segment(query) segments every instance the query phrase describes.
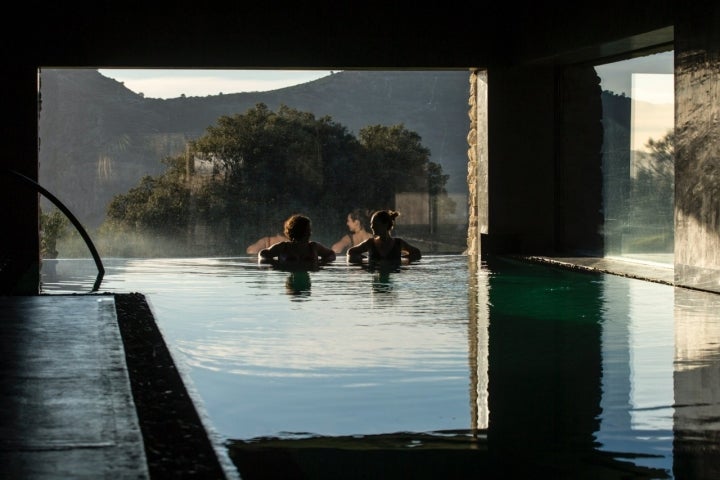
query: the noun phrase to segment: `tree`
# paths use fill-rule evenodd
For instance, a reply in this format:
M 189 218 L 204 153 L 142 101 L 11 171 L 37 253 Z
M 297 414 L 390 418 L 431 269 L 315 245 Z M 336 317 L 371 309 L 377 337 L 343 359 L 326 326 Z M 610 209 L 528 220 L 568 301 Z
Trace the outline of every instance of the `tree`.
M 163 160 L 168 167 L 166 172 L 158 176 L 144 176 L 137 187 L 132 188 L 128 193 L 115 196 L 107 208 L 107 218 L 111 221 L 117 222 L 137 229 L 161 233 L 175 233 L 184 232 L 188 225 L 190 192 L 184 181 L 184 157 L 170 157 Z
M 649 139 L 646 145 L 650 152 L 635 152 L 635 172 L 631 180 L 628 223 L 633 226 L 635 238 L 633 249 L 645 251 L 672 251 L 673 246 L 674 214 L 674 146 L 675 136 L 672 130 L 658 140 Z
M 54 207 L 49 213 L 40 212 L 40 230 L 41 234 L 40 243 L 41 258 L 56 258 L 58 254 L 56 246 L 58 239 L 62 237 L 66 231 L 69 221 L 65 215 L 58 209 Z
M 357 160 L 358 142 L 344 127 L 332 121 L 330 117 L 316 119 L 313 114 L 282 106 L 274 113 L 261 103 L 242 114 L 220 117 L 215 125 L 208 128 L 206 134 L 191 143 L 192 156 L 198 159 L 215 162 L 220 166 L 225 187 L 225 197 L 234 199 L 228 204 L 226 213 L 245 225 L 258 226 L 265 223 L 264 218 L 273 217 L 267 209 L 284 209 L 289 214 L 297 211 L 337 216 L 336 208 L 346 208 L 356 188 L 351 184 L 358 178 L 342 174 Z
M 430 150 L 421 144 L 421 137 L 415 132 L 406 129 L 402 124 L 390 126 L 375 125 L 362 128 L 359 133 L 360 141 L 365 150 L 365 167 L 367 174 L 372 177 L 372 182 L 368 182 L 367 186 L 371 192 L 370 196 L 379 205 L 393 207 L 395 194 L 399 192 L 425 192 L 428 188 L 428 173 Z
M 446 193 L 445 186 L 449 176 L 443 174 L 441 165 L 434 162 L 428 161 L 426 169 L 427 171 L 427 185 L 429 204 L 429 216 L 430 234 L 437 232 L 438 220 L 438 212 L 439 208 L 438 201 L 439 196 Z
M 212 239 L 225 238 L 220 242 L 237 252 L 245 249 L 240 245 L 278 231 L 278 215 L 284 218 L 293 213 L 303 213 L 315 219 L 313 237 L 320 239 L 326 234 L 329 242 L 345 231 L 345 219 L 351 208 L 360 207 L 371 209 L 393 207 L 396 192 L 429 192 L 435 196 L 443 193 L 448 176 L 442 174 L 442 167 L 429 160 L 430 151 L 422 145 L 420 136 L 401 125 L 368 127 L 360 131 L 360 141 L 328 116 L 316 119 L 313 114 L 282 106 L 274 113 L 261 103 L 242 114 L 219 117 L 216 123 L 208 127 L 205 134 L 189 143 L 186 155 L 163 159 L 168 169 L 161 175 L 143 177 L 138 185 L 125 194 L 114 197 L 107 210 L 108 222 L 177 237 L 179 232 L 192 232 L 194 226 L 202 225 L 204 230 L 213 230 Z

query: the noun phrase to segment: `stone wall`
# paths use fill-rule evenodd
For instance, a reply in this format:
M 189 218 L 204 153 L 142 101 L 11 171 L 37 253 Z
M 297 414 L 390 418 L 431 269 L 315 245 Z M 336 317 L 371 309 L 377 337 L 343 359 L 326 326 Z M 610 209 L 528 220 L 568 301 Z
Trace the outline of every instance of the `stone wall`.
M 467 137 L 468 141 L 468 186 L 469 190 L 468 203 L 468 236 L 467 253 L 471 255 L 481 255 L 481 237 L 489 232 L 488 203 L 488 115 L 487 111 L 488 103 L 487 73 L 485 70 L 473 69 L 470 73 L 470 94 L 468 103 L 470 107 L 468 113 L 470 120 L 470 129 Z

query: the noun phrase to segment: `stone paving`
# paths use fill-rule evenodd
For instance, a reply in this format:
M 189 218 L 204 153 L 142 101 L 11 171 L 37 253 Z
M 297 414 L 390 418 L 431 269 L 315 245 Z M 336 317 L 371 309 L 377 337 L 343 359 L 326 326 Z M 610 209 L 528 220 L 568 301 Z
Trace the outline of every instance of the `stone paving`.
M 45 479 L 90 478 L 142 479 L 150 478 L 140 429 L 131 390 L 121 337 L 118 327 L 113 296 L 94 296 L 48 296 L 0 297 L 0 339 L 3 355 L 0 379 L 2 386 L 0 397 L 2 412 L 0 416 L 0 478 Z

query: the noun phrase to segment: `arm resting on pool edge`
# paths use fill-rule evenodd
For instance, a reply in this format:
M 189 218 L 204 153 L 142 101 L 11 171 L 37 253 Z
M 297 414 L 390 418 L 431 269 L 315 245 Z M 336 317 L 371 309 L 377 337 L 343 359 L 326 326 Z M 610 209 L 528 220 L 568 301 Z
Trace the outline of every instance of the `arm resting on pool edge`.
M 372 238 L 366 240 L 355 246 L 349 248 L 346 252 L 346 257 L 347 263 L 356 264 L 362 263 L 365 258 L 364 253 L 368 252 L 370 244 L 373 240 Z
M 321 263 L 328 263 L 334 261 L 336 258 L 336 254 L 334 250 L 316 242 L 310 242 L 314 247 Z
M 276 257 L 278 257 L 282 250 L 283 242 L 279 242 L 269 246 L 271 247 L 261 249 L 257 254 L 257 258 L 259 263 L 263 263 L 276 264 Z
M 408 259 L 410 261 L 416 261 L 421 259 L 422 255 L 420 250 L 416 247 L 401 239 L 399 239 L 401 242 L 401 249 L 403 253 L 403 257 Z
M 374 240 L 371 238 L 349 249 L 346 254 L 347 263 L 355 264 L 362 263 L 366 257 L 363 254 L 369 251 L 371 243 Z M 420 249 L 412 245 L 400 238 L 395 239 L 400 242 L 402 257 L 410 261 L 416 261 L 421 259 L 422 255 Z
M 352 245 L 352 240 L 349 234 L 346 234 L 339 240 L 332 245 L 331 249 L 337 254 L 341 253 L 345 249 Z
M 263 249 L 258 252 L 258 262 L 276 264 L 284 263 L 281 258 L 286 255 L 286 246 L 289 242 L 279 242 L 267 248 Z M 336 259 L 336 255 L 333 250 L 317 242 L 309 242 L 315 254 L 315 258 L 311 262 L 313 267 L 316 263 L 325 264 L 332 262 Z

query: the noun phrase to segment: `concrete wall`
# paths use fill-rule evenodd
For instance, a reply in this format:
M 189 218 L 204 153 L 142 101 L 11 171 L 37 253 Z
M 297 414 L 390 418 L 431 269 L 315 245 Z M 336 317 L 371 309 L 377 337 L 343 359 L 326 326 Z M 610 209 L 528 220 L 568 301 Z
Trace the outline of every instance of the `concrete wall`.
M 488 164 L 487 169 L 488 187 L 488 210 L 487 233 L 483 238 L 481 248 L 489 249 L 497 253 L 547 253 L 554 250 L 555 216 L 555 78 L 553 67 L 542 65 L 489 68 L 487 73 L 488 79 Z
M 470 169 L 469 184 L 475 200 L 470 205 L 470 212 L 477 215 L 477 222 L 470 218 L 469 245 L 478 237 L 479 253 L 553 254 L 603 256 L 602 148 L 601 105 L 586 102 L 599 87 L 597 77 L 588 65 L 610 55 L 674 43 L 676 61 L 675 256 L 675 283 L 680 286 L 720 292 L 720 78 L 720 4 L 700 4 L 676 9 L 672 25 L 609 42 L 567 51 L 560 48 L 550 58 L 536 59 L 510 67 L 498 66 L 487 69 L 487 78 L 474 79 L 474 113 L 483 111 L 477 91 L 487 95 L 489 131 L 484 139 L 476 126 L 471 132 Z M 574 84 L 571 93 L 562 86 L 567 82 Z
M 720 6 L 717 2 L 707 5 L 689 4 L 678 10 L 678 17 L 675 28 L 676 36 L 675 57 L 676 61 L 675 80 L 676 109 L 675 114 L 676 145 L 675 172 L 675 283 L 682 285 L 720 292 L 720 122 Z

